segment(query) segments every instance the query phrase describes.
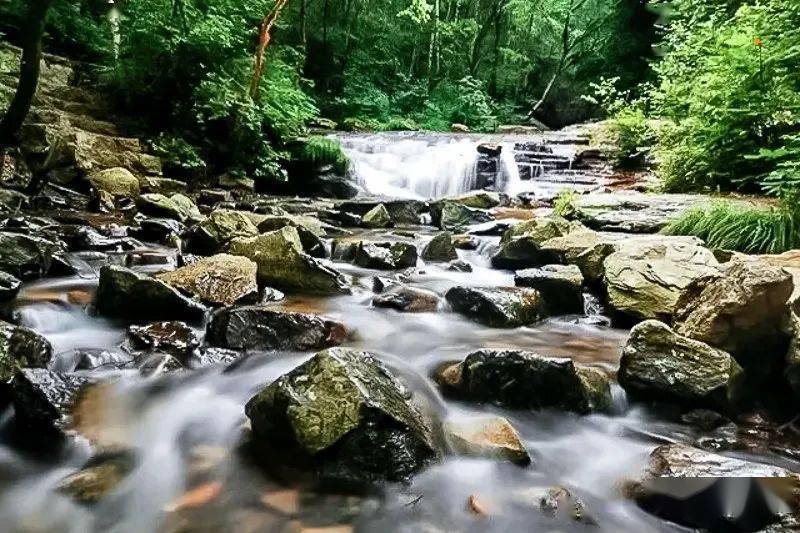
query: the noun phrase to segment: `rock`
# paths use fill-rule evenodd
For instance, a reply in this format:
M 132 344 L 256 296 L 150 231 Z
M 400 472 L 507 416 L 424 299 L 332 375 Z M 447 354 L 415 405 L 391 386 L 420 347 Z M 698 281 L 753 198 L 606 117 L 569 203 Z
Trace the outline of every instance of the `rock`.
M 230 243 L 229 250 L 231 254 L 247 257 L 257 264 L 258 277 L 265 284 L 282 290 L 328 294 L 349 292 L 349 283 L 341 273 L 304 253 L 297 230 L 291 227 L 285 227 L 279 230 L 265 233 L 256 237 L 247 238 L 241 237 L 233 239 Z
M 110 317 L 151 320 L 169 320 L 174 319 L 199 320 L 204 316 L 205 308 L 200 304 L 184 296 L 175 289 L 164 282 L 119 266 L 107 265 L 100 269 L 99 283 L 95 299 L 95 306 L 99 314 Z
M 237 189 L 245 191 L 251 191 L 255 190 L 255 182 L 253 179 L 243 176 L 226 173 L 219 176 L 217 180 L 217 184 L 220 188 L 227 189 Z
M 656 233 L 688 209 L 699 206 L 710 201 L 708 196 L 693 194 L 647 194 L 631 191 L 617 191 L 609 193 L 594 193 L 578 196 L 573 203 L 576 218 L 592 229 L 598 230 L 649 234 Z
M 54 256 L 63 249 L 62 243 L 44 238 L 20 233 L 0 232 L 0 270 L 24 280 L 40 277 L 48 273 L 53 263 Z
M 458 259 L 458 255 L 452 241 L 452 233 L 445 231 L 437 234 L 426 244 L 422 251 L 421 257 L 424 261 L 431 262 L 447 262 Z
M 174 179 L 157 176 L 140 176 L 138 180 L 142 192 L 169 195 L 186 192 L 187 188 L 186 182 Z
M 492 327 L 512 328 L 531 324 L 542 318 L 542 299 L 538 292 L 532 289 L 505 287 L 486 287 L 482 288 L 468 287 L 453 287 L 444 295 L 447 301 L 455 311 L 485 325 Z
M 350 349 L 332 348 L 316 354 L 313 358 L 278 379 L 248 401 L 244 411 L 250 420 L 257 445 L 260 450 L 264 444 L 286 448 L 312 458 L 321 477 L 356 482 L 398 481 L 406 479 L 438 455 L 430 423 L 409 399 L 409 392 L 382 363 L 368 353 Z
M 140 193 L 140 186 L 139 181 L 128 169 L 117 167 L 93 172 L 87 177 L 94 188 L 109 194 L 115 197 L 137 198 Z
M 113 452 L 99 455 L 94 457 L 89 461 L 78 471 L 65 477 L 58 485 L 57 491 L 70 497 L 78 503 L 87 504 L 94 504 L 101 500 L 114 491 L 130 472 L 134 469 L 135 463 L 133 455 L 129 452 Z
M 353 259 L 353 263 L 364 268 L 384 270 L 391 270 L 409 268 L 416 266 L 418 257 L 416 247 L 412 244 L 401 242 L 386 243 L 362 241 L 357 244 Z
M 182 222 L 187 219 L 184 210 L 175 202 L 170 198 L 162 194 L 156 193 L 147 193 L 139 196 L 136 203 L 139 212 L 148 216 L 158 217 L 174 219 Z
M 480 241 L 471 235 L 466 235 L 462 234 L 460 235 L 455 235 L 452 239 L 454 247 L 458 249 L 469 250 L 474 250 L 479 247 Z
M 348 338 L 348 330 L 344 324 L 313 314 L 280 311 L 258 306 L 247 306 L 217 311 L 213 314 L 207 328 L 207 342 L 215 346 L 240 350 L 295 350 L 300 351 L 325 348 L 338 345 Z
M 465 261 L 458 259 L 460 260 L 455 260 L 450 262 L 447 266 L 447 270 L 451 271 L 458 272 L 468 273 L 473 271 L 473 268 L 471 264 Z
M 174 356 L 181 362 L 187 361 L 201 344 L 200 340 L 194 330 L 184 323 L 177 321 L 167 321 L 148 324 L 144 326 L 129 326 L 128 335 L 132 343 L 136 348 L 167 353 Z
M 15 420 L 19 427 L 24 429 L 21 436 L 37 446 L 49 447 L 57 443 L 69 423 L 70 411 L 81 390 L 92 382 L 88 377 L 76 374 L 58 374 L 45 369 L 31 368 L 18 370 L 12 381 L 12 389 Z
M 210 254 L 218 252 L 234 238 L 258 236 L 259 232 L 256 226 L 247 215 L 239 211 L 218 209 L 211 212 L 207 218 L 191 229 L 187 240 L 188 250 L 195 253 Z
M 45 368 L 52 359 L 52 346 L 46 338 L 30 329 L 0 321 L 0 387 L 9 382 L 19 368 L 32 367 Z
M 576 226 L 565 219 L 558 217 L 551 217 L 547 218 L 537 218 L 512 226 L 502 236 L 500 249 L 492 258 L 492 266 L 496 268 L 513 269 L 521 269 L 541 266 L 553 262 L 553 255 L 542 250 L 541 245 L 546 241 L 553 238 L 563 236 L 575 230 Z
M 494 143 L 480 143 L 477 148 L 478 153 L 492 157 L 498 157 L 502 152 L 502 145 Z
M 174 243 L 179 235 L 183 232 L 184 228 L 183 224 L 176 220 L 163 218 L 148 218 L 140 221 L 138 229 L 129 229 L 129 235 L 145 241 L 148 241 L 166 245 L 170 243 Z
M 434 224 L 444 230 L 459 231 L 469 226 L 489 222 L 495 218 L 487 211 L 482 209 L 469 207 L 453 201 L 445 200 L 442 205 L 441 212 L 438 221 L 434 216 Z
M 569 358 L 543 357 L 531 352 L 511 350 L 479 350 L 468 355 L 458 368 L 448 367 L 440 376 L 445 378 L 451 392 L 455 391 L 458 396 L 471 401 L 491 403 L 511 409 L 534 409 L 555 408 L 584 414 L 592 412 L 609 410 L 612 402 L 609 380 L 603 373 L 592 368 L 577 365 Z
M 178 220 L 186 220 L 195 222 L 203 220 L 205 218 L 201 213 L 193 201 L 188 197 L 180 193 L 175 193 L 168 198 L 177 206 L 182 218 Z
M 386 208 L 394 224 L 410 224 L 415 225 L 420 223 L 421 212 L 427 207 L 426 203 L 420 200 L 406 199 L 376 198 L 360 198 L 338 203 L 338 208 L 339 212 L 354 214 L 359 216 L 363 216 L 368 212 L 381 204 Z
M 403 286 L 395 286 L 386 291 L 375 296 L 372 301 L 373 306 L 378 307 L 395 309 L 399 311 L 412 312 L 432 312 L 437 310 L 439 303 L 439 296 L 434 292 L 418 288 Z
M 632 240 L 608 256 L 604 262 L 605 277 L 610 307 L 638 319 L 655 318 L 670 322 L 677 309 L 679 300 L 685 290 L 696 280 L 718 274 L 718 263 L 711 251 L 698 245 L 672 241 L 649 240 L 643 241 Z
M 302 228 L 318 237 L 324 236 L 326 232 L 326 228 L 330 227 L 314 217 L 301 215 L 266 215 L 257 224 L 258 231 L 263 233 L 280 229 L 285 226 L 292 226 L 298 229 Z
M 563 487 L 552 487 L 538 498 L 538 504 L 540 509 L 546 514 L 555 519 L 574 521 L 589 525 L 596 525 L 594 519 L 587 513 L 585 504 L 581 499 L 576 497 L 572 492 Z
M 451 131 L 457 133 L 466 133 L 470 132 L 470 128 L 467 126 L 463 124 L 458 123 L 455 123 L 451 124 Z
M 367 228 L 384 228 L 389 227 L 392 223 L 391 215 L 383 204 L 379 204 L 362 216 L 361 225 Z
M 771 353 L 779 354 L 773 361 L 780 361 L 789 343 L 789 335 L 783 330 L 783 324 L 787 316 L 789 299 L 794 289 L 792 275 L 783 269 L 749 261 L 733 261 L 722 266 L 718 274 L 697 278 L 684 290 L 678 302 L 675 317 L 675 332 L 701 341 L 731 353 L 747 368 L 751 364 L 762 367 L 771 365 L 765 363 Z
M 229 191 L 218 189 L 201 189 L 197 197 L 197 204 L 213 207 L 220 202 L 229 202 L 233 200 L 233 196 Z
M 540 248 L 542 253 L 562 263 L 578 266 L 586 280 L 592 282 L 600 281 L 604 275 L 604 269 L 603 264 L 606 258 L 616 250 L 616 242 L 620 239 L 589 230 L 580 230 L 571 232 L 565 235 L 547 240 L 541 243 Z
M 13 300 L 19 292 L 22 282 L 13 275 L 0 271 L 0 301 L 6 301 Z
M 462 455 L 500 459 L 524 466 L 530 464 L 531 459 L 516 430 L 507 419 L 498 416 L 473 419 L 455 420 L 448 420 L 442 425 L 445 437 L 455 453 Z
M 683 444 L 668 444 L 657 447 L 650 455 L 650 461 L 644 477 L 649 478 L 665 477 L 670 478 L 718 478 L 735 477 L 739 478 L 748 477 L 755 478 L 786 477 L 796 479 L 798 475 L 780 467 L 723 456 Z
M 540 293 L 544 300 L 547 311 L 550 315 L 569 314 L 583 314 L 583 296 L 582 292 L 583 276 L 579 268 L 574 265 L 547 265 L 540 268 L 516 271 L 515 280 L 515 285 L 519 287 L 526 287 L 535 289 Z
M 160 274 L 155 277 L 171 286 L 214 306 L 230 306 L 248 299 L 253 299 L 258 295 L 257 276 L 257 264 L 245 257 L 226 254 L 218 254 L 211 257 L 201 259 L 196 262 L 173 271 Z
M 740 396 L 740 390 L 743 377 L 741 367 L 729 354 L 699 341 L 678 334 L 664 324 L 655 320 L 648 320 L 633 327 L 623 350 L 618 377 L 621 386 L 632 396 L 647 399 L 664 400 L 683 403 L 726 407 L 736 403 Z

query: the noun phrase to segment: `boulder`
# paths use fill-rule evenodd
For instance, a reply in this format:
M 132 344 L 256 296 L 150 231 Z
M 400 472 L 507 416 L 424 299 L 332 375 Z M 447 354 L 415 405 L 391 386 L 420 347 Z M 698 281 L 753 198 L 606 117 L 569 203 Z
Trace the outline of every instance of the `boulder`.
M 199 210 L 199 209 L 191 199 L 183 194 L 179 193 L 174 193 L 169 198 L 177 207 L 181 217 L 179 220 L 184 220 L 192 222 L 202 221 L 204 217 Z
M 71 409 L 83 388 L 90 384 L 91 380 L 87 376 L 76 374 L 60 374 L 39 368 L 19 369 L 12 380 L 13 403 L 16 423 L 20 429 L 21 437 L 32 444 L 48 448 L 58 443 L 69 425 Z
M 373 307 L 390 308 L 400 311 L 409 312 L 432 312 L 437 310 L 440 300 L 437 294 L 429 290 L 399 285 L 397 285 L 375 296 L 372 301 Z
M 183 322 L 175 321 L 164 321 L 141 326 L 129 326 L 128 331 L 128 336 L 133 346 L 139 349 L 162 352 L 172 355 L 182 363 L 186 362 L 200 346 L 201 342 L 195 331 Z
M 784 330 L 783 325 L 788 315 L 788 303 L 794 289 L 792 275 L 783 269 L 758 262 L 746 261 L 733 261 L 723 265 L 718 275 L 697 278 L 684 290 L 678 302 L 675 317 L 675 332 L 701 341 L 731 353 L 747 367 L 750 362 L 763 367 L 770 353 L 778 354 L 772 361 L 781 361 L 789 341 L 789 336 Z
M 410 399 L 409 391 L 382 363 L 369 353 L 350 349 L 334 348 L 317 353 L 313 358 L 276 380 L 248 401 L 244 411 L 250 420 L 257 449 L 284 448 L 312 459 L 320 476 L 324 478 L 356 482 L 402 481 L 423 467 L 438 455 L 430 422 Z
M 95 306 L 99 314 L 109 317 L 150 320 L 169 320 L 173 319 L 198 320 L 204 316 L 205 308 L 197 302 L 183 295 L 174 288 L 162 281 L 120 266 L 106 265 L 100 269 L 99 283 L 95 299 Z
M 383 270 L 392 270 L 408 268 L 416 266 L 418 257 L 416 248 L 413 244 L 402 242 L 377 242 L 361 241 L 356 246 L 353 258 L 353 263 L 364 268 Z
M 385 228 L 392 225 L 392 219 L 386 207 L 382 204 L 379 204 L 362 216 L 361 225 L 367 228 Z
M 710 478 L 741 477 L 762 478 L 779 477 L 797 479 L 797 474 L 780 467 L 724 456 L 683 444 L 676 443 L 659 446 L 651 453 L 649 463 L 643 478 Z
M 701 246 L 672 240 L 656 240 L 634 240 L 624 245 L 605 259 L 604 268 L 609 305 L 617 311 L 638 319 L 655 318 L 670 322 L 677 309 L 679 300 L 685 290 L 694 282 L 705 277 L 718 275 L 719 265 L 711 251 Z
M 578 266 L 586 280 L 592 282 L 600 281 L 604 275 L 604 269 L 603 264 L 606 258 L 615 251 L 622 236 L 613 236 L 586 229 L 571 232 L 565 235 L 547 240 L 541 243 L 540 249 L 543 254 L 556 260 L 561 263 Z
M 141 191 L 147 193 L 156 193 L 166 195 L 171 195 L 177 193 L 184 193 L 187 189 L 187 183 L 179 180 L 157 176 L 140 176 L 138 179 Z
M 224 209 L 218 209 L 211 212 L 207 218 L 191 229 L 187 239 L 187 250 L 195 253 L 212 254 L 219 251 L 235 238 L 257 236 L 259 232 L 256 226 L 244 212 Z
M 125 451 L 103 453 L 93 457 L 77 471 L 63 478 L 59 484 L 57 490 L 77 502 L 83 504 L 94 504 L 101 500 L 114 491 L 126 477 L 135 468 L 135 459 L 132 453 Z
M 184 230 L 184 225 L 177 220 L 162 218 L 148 218 L 141 221 L 137 230 L 136 228 L 127 230 L 129 235 L 145 241 L 154 242 L 165 245 L 176 243 L 179 236 Z
M 348 331 L 345 325 L 327 318 L 312 314 L 280 311 L 258 306 L 246 306 L 216 311 L 212 316 L 207 327 L 207 342 L 215 346 L 239 350 L 295 350 L 300 351 L 325 348 L 338 345 L 347 339 Z
M 380 204 L 384 205 L 390 216 L 392 221 L 396 224 L 411 224 L 415 225 L 420 223 L 421 212 L 426 208 L 427 204 L 423 201 L 410 199 L 370 198 L 360 198 L 338 203 L 338 210 L 342 213 L 347 213 L 362 216 Z
M 540 268 L 521 270 L 515 274 L 515 286 L 533 288 L 539 292 L 543 299 L 548 313 L 552 315 L 567 314 L 582 314 L 584 309 L 582 287 L 584 279 L 580 269 L 574 265 L 547 265 Z
M 444 230 L 459 231 L 473 225 L 489 222 L 494 219 L 493 215 L 484 209 L 472 208 L 450 200 L 445 200 L 441 207 L 441 214 L 437 217 L 432 210 L 433 224 Z
M 331 294 L 349 292 L 349 283 L 341 273 L 304 253 L 297 230 L 288 226 L 278 230 L 265 233 L 255 237 L 241 237 L 233 239 L 229 246 L 229 253 L 249 258 L 256 263 L 259 279 L 265 284 L 282 290 L 312 293 Z
M 22 284 L 21 280 L 10 274 L 0 271 L 0 302 L 12 300 L 17 296 Z
M 52 359 L 52 347 L 49 341 L 41 335 L 28 328 L 0 321 L 0 386 L 10 381 L 18 368 L 32 367 L 45 368 Z
M 421 257 L 424 261 L 431 262 L 447 262 L 458 259 L 458 255 L 452 240 L 452 233 L 445 231 L 437 234 L 426 244 L 422 251 Z
M 553 255 L 542 250 L 541 245 L 547 240 L 565 235 L 576 230 L 576 226 L 565 219 L 558 217 L 546 217 L 533 219 L 511 227 L 502 235 L 500 249 L 492 258 L 492 266 L 496 268 L 513 269 L 521 269 L 541 266 L 553 262 Z
M 170 198 L 162 194 L 156 193 L 146 193 L 139 196 L 136 202 L 139 212 L 147 216 L 167 218 L 174 219 L 180 221 L 186 221 L 186 215 L 183 209 L 175 202 Z
M 56 241 L 27 234 L 7 232 L 0 232 L 0 270 L 24 280 L 35 278 L 47 274 L 51 267 L 55 255 L 62 250 L 63 244 Z
M 470 235 L 461 234 L 453 236 L 452 240 L 454 247 L 458 249 L 469 250 L 474 250 L 478 248 L 480 243 L 480 240 Z
M 592 412 L 608 410 L 613 405 L 608 377 L 598 370 L 575 364 L 571 359 L 546 357 L 530 352 L 514 350 L 480 350 L 470 354 L 456 367 L 445 368 L 439 376 L 446 379 L 447 386 L 444 391 L 471 401 L 490 403 L 513 409 L 534 409 L 555 408 L 584 414 Z
M 460 455 L 498 459 L 507 461 L 524 466 L 530 464 L 531 459 L 518 433 L 506 418 L 497 416 L 489 417 L 449 420 L 442 425 L 445 437 L 453 451 Z
M 218 254 L 211 257 L 201 259 L 193 263 L 173 271 L 163 273 L 156 276 L 160 280 L 208 304 L 215 306 L 230 306 L 247 299 L 255 298 L 258 293 L 257 278 L 257 264 L 245 257 L 226 254 Z
M 579 196 L 573 201 L 574 216 L 590 228 L 597 230 L 647 234 L 656 233 L 687 210 L 709 202 L 710 197 L 696 194 L 648 194 L 632 191 L 616 191 L 607 193 L 593 193 Z
M 285 226 L 292 226 L 296 228 L 302 228 L 319 237 L 324 236 L 326 232 L 326 228 L 330 228 L 330 226 L 324 224 L 317 218 L 311 216 L 301 215 L 287 215 L 269 215 L 265 216 L 258 222 L 257 227 L 259 231 L 263 233 L 280 229 Z
M 139 180 L 127 169 L 118 167 L 93 172 L 89 174 L 88 178 L 93 187 L 98 190 L 109 194 L 114 197 L 118 197 L 137 198 L 140 193 L 140 187 Z
M 471 264 L 465 261 L 459 259 L 450 262 L 447 266 L 447 270 L 451 271 L 456 272 L 468 273 L 473 271 L 473 268 Z
M 445 295 L 447 301 L 455 312 L 462 314 L 471 319 L 491 327 L 510 328 L 529 325 L 542 318 L 543 303 L 540 294 L 533 289 L 509 287 L 462 287 L 452 287 Z
M 724 408 L 736 403 L 740 397 L 743 377 L 741 368 L 731 354 L 676 333 L 665 324 L 654 320 L 648 320 L 636 325 L 632 330 L 623 350 L 618 376 L 620 384 L 631 396 L 645 399 L 666 400 L 682 404 L 715 406 Z

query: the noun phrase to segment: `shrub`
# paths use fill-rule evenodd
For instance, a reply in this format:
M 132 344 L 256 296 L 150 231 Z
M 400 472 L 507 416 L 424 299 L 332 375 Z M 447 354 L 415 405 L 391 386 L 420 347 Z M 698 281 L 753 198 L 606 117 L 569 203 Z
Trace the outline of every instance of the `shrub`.
M 300 148 L 295 151 L 295 159 L 297 163 L 311 169 L 320 169 L 329 165 L 336 174 L 343 175 L 347 172 L 350 163 L 341 146 L 337 140 L 331 138 L 318 136 L 314 136 L 301 143 Z
M 701 238 L 711 247 L 748 253 L 780 253 L 800 246 L 800 217 L 796 208 L 747 206 L 740 202 L 730 202 L 720 201 L 707 206 L 692 209 L 664 228 L 663 233 L 671 235 L 689 235 Z
M 553 204 L 555 214 L 564 217 L 569 217 L 575 214 L 576 210 L 574 204 L 579 195 L 577 192 L 571 189 L 563 189 L 555 198 Z

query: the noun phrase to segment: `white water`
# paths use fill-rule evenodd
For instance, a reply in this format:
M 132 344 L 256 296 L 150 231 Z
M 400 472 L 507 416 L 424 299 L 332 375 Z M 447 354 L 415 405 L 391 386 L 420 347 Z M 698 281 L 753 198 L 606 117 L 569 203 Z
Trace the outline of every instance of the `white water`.
M 439 198 L 463 193 L 477 188 L 477 165 L 479 140 L 463 136 L 406 134 L 391 134 L 354 135 L 340 138 L 344 150 L 352 162 L 352 172 L 354 180 L 367 194 L 402 198 L 422 199 Z M 513 145 L 504 146 L 498 177 L 498 190 L 512 194 L 519 192 L 520 183 L 518 170 L 513 155 Z

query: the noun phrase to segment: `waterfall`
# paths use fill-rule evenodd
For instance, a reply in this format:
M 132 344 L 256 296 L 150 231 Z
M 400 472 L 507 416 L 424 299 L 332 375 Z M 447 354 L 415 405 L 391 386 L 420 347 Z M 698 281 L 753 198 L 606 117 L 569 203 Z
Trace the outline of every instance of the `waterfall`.
M 514 196 L 522 192 L 522 185 L 518 165 L 515 158 L 515 152 L 513 143 L 501 143 L 502 149 L 499 160 L 496 185 L 497 189 L 504 192 L 510 196 Z
M 466 192 L 475 188 L 477 181 L 477 141 L 464 137 L 441 135 L 426 135 L 402 133 L 383 133 L 385 134 L 343 136 L 339 139 L 345 152 L 351 160 L 353 178 L 368 194 L 404 198 L 424 199 L 444 197 Z

